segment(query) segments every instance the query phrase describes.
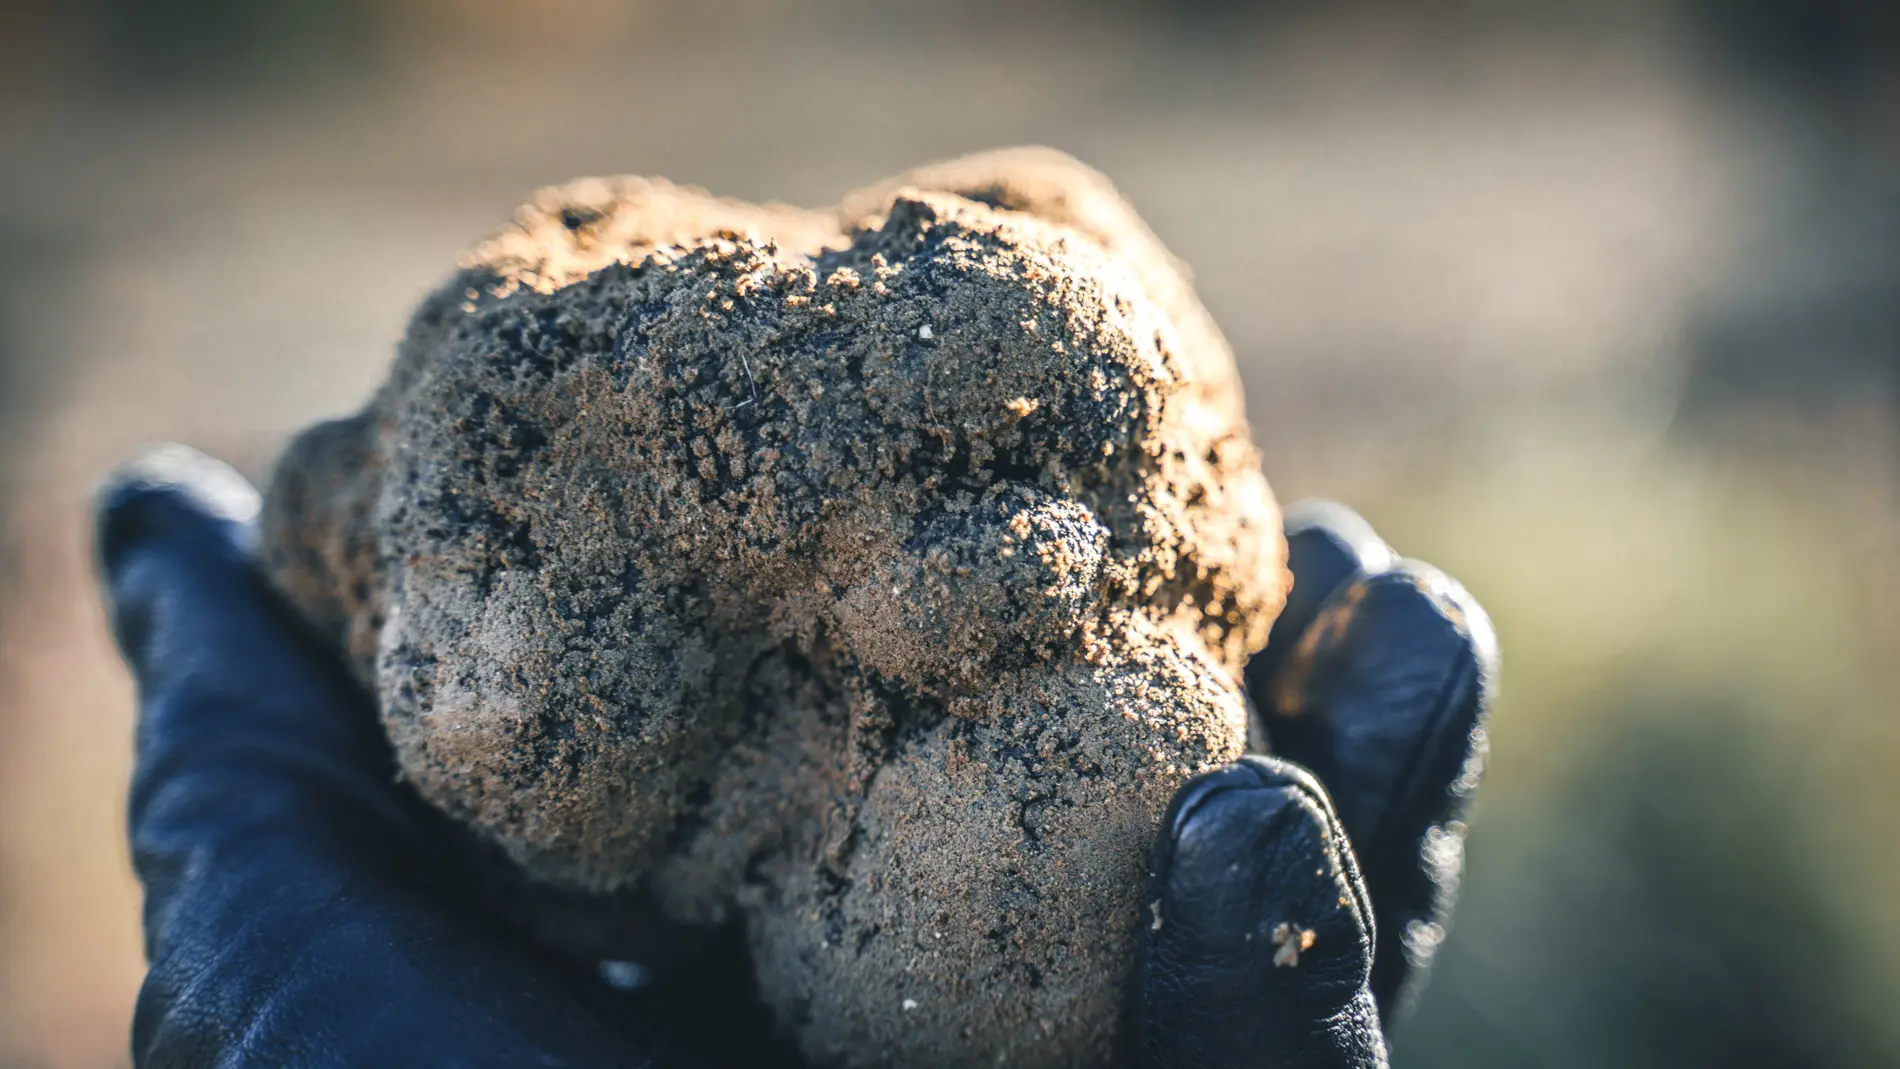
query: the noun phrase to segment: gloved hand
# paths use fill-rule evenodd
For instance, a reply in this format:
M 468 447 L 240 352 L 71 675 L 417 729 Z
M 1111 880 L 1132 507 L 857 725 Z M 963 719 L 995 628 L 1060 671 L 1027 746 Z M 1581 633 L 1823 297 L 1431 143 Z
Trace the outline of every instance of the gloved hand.
M 135 867 L 146 888 L 147 974 L 131 1037 L 137 1066 L 691 1066 L 692 1031 L 724 1018 L 726 1007 L 659 1018 L 599 981 L 588 964 L 537 948 L 473 898 L 464 835 L 402 785 L 368 697 L 352 684 L 337 655 L 312 638 L 249 564 L 257 495 L 230 469 L 183 449 L 164 449 L 124 469 L 100 491 L 97 552 L 116 637 L 138 681 L 141 711 L 129 819 Z M 1267 657 L 1247 672 L 1279 757 L 1250 759 L 1186 785 L 1164 819 L 1155 854 L 1153 906 L 1132 1009 L 1131 1060 L 1147 1066 L 1373 1066 L 1385 1063 L 1379 1014 L 1430 956 L 1457 875 L 1457 816 L 1475 783 L 1492 653 L 1488 623 L 1463 593 L 1424 567 L 1387 568 L 1390 555 L 1351 514 L 1320 512 L 1290 521 L 1297 589 Z M 1339 817 L 1316 780 L 1288 761 L 1306 762 L 1335 793 Z
M 1496 639 L 1487 616 L 1463 588 L 1429 565 L 1399 559 L 1359 516 L 1331 502 L 1308 502 L 1287 509 L 1286 526 L 1294 588 L 1264 650 L 1247 665 L 1246 680 L 1271 757 L 1250 757 L 1184 785 L 1163 820 L 1152 867 L 1158 911 L 1138 970 L 1132 1045 L 1138 1061 L 1152 1067 L 1359 1069 L 1387 1064 L 1381 1021 L 1389 1023 L 1421 980 L 1444 933 L 1462 865 L 1463 816 L 1475 793 L 1486 752 L 1485 724 L 1497 669 Z

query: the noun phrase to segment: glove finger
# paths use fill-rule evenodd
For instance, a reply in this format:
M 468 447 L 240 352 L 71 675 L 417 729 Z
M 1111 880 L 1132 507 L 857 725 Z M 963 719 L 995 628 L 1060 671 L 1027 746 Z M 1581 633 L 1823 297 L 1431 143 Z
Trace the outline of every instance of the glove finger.
M 249 564 L 258 496 L 240 476 L 222 463 L 182 447 L 170 446 L 147 453 L 110 476 L 96 496 L 95 545 L 112 627 L 139 686 L 138 762 L 132 796 L 135 833 L 151 790 L 187 775 L 232 784 L 268 777 L 274 786 L 252 803 L 257 819 L 281 821 L 286 833 L 310 835 L 322 830 L 310 814 L 367 805 L 375 818 L 351 835 L 408 824 L 409 812 L 384 785 L 394 780 L 394 767 L 368 699 L 350 682 L 334 654 L 319 645 Z
M 109 617 L 123 654 L 142 681 L 150 670 L 164 665 L 151 646 L 155 617 L 166 613 L 167 576 L 180 572 L 225 575 L 244 568 L 254 543 L 259 500 L 255 489 L 230 467 L 181 446 L 163 446 L 148 451 L 112 473 L 96 491 L 94 503 L 95 563 L 104 587 Z M 149 558 L 163 554 L 166 567 L 152 567 Z
M 111 474 L 95 495 L 95 555 L 112 629 L 148 703 L 182 689 L 235 690 L 250 682 L 269 682 L 263 690 L 301 692 L 315 684 L 319 693 L 289 696 L 306 707 L 329 695 L 321 682 L 331 665 L 304 641 L 296 622 L 251 567 L 259 499 L 254 489 L 229 466 L 184 447 L 167 446 L 150 451 Z M 288 715 L 281 700 L 268 700 L 263 714 L 273 719 Z M 208 720 L 223 711 L 214 704 L 193 713 Z M 260 714 L 246 710 L 235 729 L 254 723 Z M 244 651 L 241 658 L 217 655 L 225 651 Z
M 230 468 L 175 446 L 147 455 L 111 477 L 97 496 L 97 560 L 115 633 L 139 683 L 141 714 L 129 822 L 135 867 L 146 891 L 145 927 L 150 964 L 133 1022 L 133 1056 L 139 1066 L 218 1064 L 650 1065 L 663 1048 L 639 1020 L 602 1017 L 590 1001 L 597 993 L 564 962 L 536 953 L 465 909 L 469 881 L 451 827 L 400 786 L 369 699 L 351 683 L 339 660 L 306 632 L 248 563 L 255 494 Z
M 245 561 L 254 547 L 256 520 L 261 506 L 257 492 L 238 472 L 221 462 L 183 446 L 165 445 L 150 449 L 109 474 L 95 493 L 96 545 L 102 569 L 108 572 L 135 546 L 169 536 L 222 553 L 228 561 Z
M 1287 506 L 1282 516 L 1288 552 L 1287 566 L 1294 580 L 1285 605 L 1273 624 L 1266 646 L 1248 662 L 1245 675 L 1250 692 L 1266 693 L 1256 682 L 1271 679 L 1290 655 L 1295 644 L 1317 616 L 1323 603 L 1335 590 L 1357 574 L 1387 570 L 1396 560 L 1394 553 L 1365 520 L 1344 505 L 1326 500 L 1310 499 Z
M 1150 922 L 1144 930 L 1130 1049 L 1137 1064 L 1149 1067 L 1356 1069 L 1386 1065 L 1385 1046 L 1368 984 L 1373 950 L 1373 921 L 1362 881 L 1326 794 L 1310 774 L 1274 757 L 1250 757 L 1191 781 L 1177 793 L 1162 823 L 1154 854 Z
M 1371 893 L 1379 935 L 1371 986 L 1386 1021 L 1425 970 L 1443 934 L 1462 863 L 1463 818 L 1478 785 L 1486 750 L 1485 724 L 1497 671 L 1497 641 L 1486 613 L 1462 587 L 1429 565 L 1404 560 L 1386 571 L 1354 578 L 1331 595 L 1275 674 L 1253 693 L 1277 753 L 1310 769 L 1329 790 Z

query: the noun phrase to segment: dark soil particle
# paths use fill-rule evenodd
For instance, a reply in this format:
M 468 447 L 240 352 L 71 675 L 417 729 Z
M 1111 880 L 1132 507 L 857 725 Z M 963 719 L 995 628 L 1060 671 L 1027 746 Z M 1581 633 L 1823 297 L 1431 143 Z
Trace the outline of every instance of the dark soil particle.
M 740 204 L 653 180 L 589 180 L 541 193 L 419 309 L 387 383 L 361 415 L 308 430 L 289 450 L 267 497 L 265 543 L 275 581 L 344 648 L 378 698 L 404 773 L 425 797 L 493 843 L 534 879 L 577 892 L 648 895 L 676 922 L 743 924 L 763 1000 L 807 1056 L 825 1065 L 1068 1066 L 1109 1061 L 1141 918 L 1145 854 L 1164 804 L 1184 778 L 1241 752 L 1247 723 L 1238 670 L 1263 641 L 1288 587 L 1277 512 L 1250 443 L 1231 355 L 1173 260 L 1101 176 L 1059 154 L 1021 149 L 920 169 L 821 211 Z

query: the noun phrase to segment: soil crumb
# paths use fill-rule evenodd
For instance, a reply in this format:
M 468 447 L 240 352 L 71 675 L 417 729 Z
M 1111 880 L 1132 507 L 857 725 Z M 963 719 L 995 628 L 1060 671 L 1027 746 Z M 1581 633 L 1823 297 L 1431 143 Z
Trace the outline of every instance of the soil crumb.
M 1240 755 L 1247 731 L 1239 669 L 1264 640 L 1289 586 L 1278 514 L 1246 427 L 1233 358 L 1178 265 L 1101 175 L 1051 150 L 1009 150 L 918 169 L 820 210 L 743 204 L 652 179 L 594 179 L 542 192 L 418 309 L 388 380 L 362 414 L 311 429 L 290 446 L 266 498 L 265 553 L 276 583 L 342 648 L 378 699 L 404 774 L 428 800 L 493 842 L 532 878 L 579 892 L 643 891 L 680 923 L 743 922 L 763 999 L 809 1059 L 832 1066 L 1097 1065 L 1111 1061 L 1139 928 L 1146 923 L 1145 861 L 1161 810 L 1187 776 Z

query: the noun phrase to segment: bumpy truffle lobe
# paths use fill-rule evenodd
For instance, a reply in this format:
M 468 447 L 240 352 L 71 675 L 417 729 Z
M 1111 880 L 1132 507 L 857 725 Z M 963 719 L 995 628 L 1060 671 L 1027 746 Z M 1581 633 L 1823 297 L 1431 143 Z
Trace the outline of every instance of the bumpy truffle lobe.
M 596 892 L 644 885 L 680 920 L 747 924 L 763 996 L 810 1056 L 835 1065 L 1086 1064 L 1108 1059 L 1133 946 L 1147 841 L 1172 789 L 1199 768 L 1237 756 L 1246 730 L 1237 670 L 1263 640 L 1286 589 L 1277 516 L 1246 434 L 1231 359 L 1177 267 L 1098 175 L 1053 154 L 1003 154 L 924 170 L 851 198 L 835 214 L 745 206 L 646 180 L 594 181 L 543 194 L 419 311 L 389 383 L 363 415 L 313 430 L 292 449 L 266 502 L 266 541 L 279 585 L 349 650 L 377 694 L 404 773 L 430 801 L 481 831 L 539 879 Z

